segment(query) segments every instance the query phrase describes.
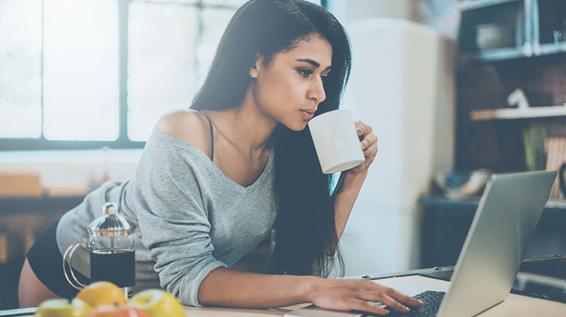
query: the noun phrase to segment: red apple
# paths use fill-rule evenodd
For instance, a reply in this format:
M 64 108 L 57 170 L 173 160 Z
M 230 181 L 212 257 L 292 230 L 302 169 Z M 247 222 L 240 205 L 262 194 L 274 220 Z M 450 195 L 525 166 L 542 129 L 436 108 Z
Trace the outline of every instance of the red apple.
M 139 308 L 124 306 L 117 306 L 119 307 L 111 306 L 100 306 L 90 313 L 87 317 L 149 317 L 149 315 L 143 310 Z

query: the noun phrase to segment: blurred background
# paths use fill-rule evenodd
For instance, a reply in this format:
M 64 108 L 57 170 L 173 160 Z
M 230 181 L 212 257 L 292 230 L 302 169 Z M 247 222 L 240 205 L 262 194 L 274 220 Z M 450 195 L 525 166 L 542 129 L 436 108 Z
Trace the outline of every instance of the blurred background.
M 377 274 L 455 263 L 483 189 L 491 174 L 544 169 L 559 169 L 566 159 L 566 0 L 313 0 L 333 12 L 346 27 L 352 44 L 353 64 L 351 79 L 345 92 L 342 107 L 350 109 L 356 117 L 372 125 L 380 140 L 380 151 L 361 192 L 341 242 L 346 265 L 346 275 Z M 0 309 L 16 307 L 17 280 L 27 249 L 49 223 L 77 204 L 85 194 L 107 180 L 123 181 L 133 176 L 145 142 L 160 114 L 173 109 L 186 108 L 205 76 L 221 36 L 234 11 L 246 0 L 0 0 Z M 526 256 L 533 257 L 553 256 L 566 252 L 566 195 L 558 180 Z M 263 271 L 268 252 L 268 241 L 242 261 L 241 268 Z

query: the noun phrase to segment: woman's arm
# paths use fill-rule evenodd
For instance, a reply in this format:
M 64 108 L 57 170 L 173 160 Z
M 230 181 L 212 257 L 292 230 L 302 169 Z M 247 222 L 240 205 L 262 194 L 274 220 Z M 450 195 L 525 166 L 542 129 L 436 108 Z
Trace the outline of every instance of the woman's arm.
M 367 169 L 365 172 L 354 174 L 347 173 L 344 177 L 342 185 L 335 197 L 334 205 L 335 209 L 335 214 L 336 232 L 339 240 L 341 236 L 342 236 L 353 207 L 367 174 Z
M 369 166 L 373 163 L 378 151 L 377 144 L 377 138 L 373 132 L 371 126 L 367 125 L 360 121 L 355 122 L 358 136 L 360 140 L 360 145 L 364 153 L 365 161 L 358 166 L 345 172 L 344 180 L 335 197 L 334 205 L 335 209 L 335 219 L 337 236 L 339 240 L 343 233 L 355 202 L 367 175 Z
M 322 308 L 347 311 L 352 310 L 360 310 L 382 315 L 387 314 L 387 310 L 368 303 L 370 301 L 381 302 L 392 308 L 405 312 L 409 311 L 405 305 L 416 306 L 420 305 L 419 301 L 396 291 L 367 280 L 324 279 L 312 276 L 273 275 L 239 272 L 224 268 L 218 268 L 210 273 L 201 283 L 198 294 L 199 302 L 204 305 L 263 308 L 287 306 L 302 303 L 312 303 Z

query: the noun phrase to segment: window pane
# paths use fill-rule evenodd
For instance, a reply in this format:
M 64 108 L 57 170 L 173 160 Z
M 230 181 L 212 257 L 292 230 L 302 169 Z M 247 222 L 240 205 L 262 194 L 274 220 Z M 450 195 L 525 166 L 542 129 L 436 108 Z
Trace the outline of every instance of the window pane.
M 222 35 L 235 11 L 236 10 L 222 9 L 213 9 L 209 8 L 203 10 L 203 29 L 201 41 L 197 49 L 198 65 L 198 73 L 199 85 L 205 78 Z
M 113 140 L 117 138 L 119 129 L 118 64 L 118 9 L 116 0 L 45 0 L 44 79 L 45 136 L 49 139 L 64 140 Z
M 236 9 L 243 5 L 245 3 L 249 1 L 247 0 L 205 0 L 203 1 L 204 5 L 220 5 L 233 7 Z M 306 0 L 308 1 L 317 4 L 321 4 L 321 0 Z
M 41 79 L 40 75 L 41 63 L 41 0 L 0 0 L 0 137 L 31 137 L 38 138 L 41 134 Z
M 197 24 L 195 8 L 187 5 L 140 2 L 130 3 L 129 25 L 128 87 L 128 135 L 131 140 L 146 140 L 159 116 L 169 110 L 179 108 L 188 108 L 196 89 L 195 72 L 195 43 L 197 31 Z
M 192 6 L 197 5 L 200 0 L 129 0 L 132 2 L 136 2 L 137 4 L 142 3 L 154 4 L 159 5 L 171 5 L 188 6 Z
M 203 3 L 205 5 L 217 5 L 228 6 L 232 7 L 236 9 L 243 5 L 245 3 L 249 1 L 247 0 L 204 0 Z

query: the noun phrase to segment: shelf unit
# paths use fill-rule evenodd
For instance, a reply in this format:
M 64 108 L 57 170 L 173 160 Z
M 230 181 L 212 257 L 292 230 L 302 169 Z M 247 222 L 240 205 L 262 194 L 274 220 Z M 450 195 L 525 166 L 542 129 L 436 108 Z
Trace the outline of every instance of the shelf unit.
M 421 266 L 426 267 L 452 265 L 456 263 L 460 251 L 463 245 L 468 231 L 479 203 L 479 198 L 463 200 L 449 200 L 443 197 L 427 196 L 420 201 L 423 211 L 423 225 L 421 243 Z M 566 232 L 562 229 L 566 224 L 566 206 L 560 202 L 548 202 L 545 207 L 536 230 L 526 251 L 527 257 L 543 257 L 556 254 L 566 254 Z
M 471 1 L 461 2 L 460 8 L 462 15 L 461 20 L 459 45 L 463 62 L 488 62 L 519 58 L 531 57 L 533 53 L 533 39 L 532 24 L 534 8 L 533 0 L 481 0 Z
M 467 0 L 460 3 L 460 9 L 462 13 L 462 22 L 460 32 L 460 38 L 467 39 L 459 44 L 462 50 L 461 61 L 465 63 L 476 62 L 493 62 L 521 58 L 527 58 L 562 53 L 566 53 L 566 1 L 557 0 Z M 495 47 L 480 48 L 481 39 L 480 30 L 482 26 L 492 26 L 491 34 L 483 34 L 491 37 L 491 44 Z M 562 38 L 558 42 L 552 38 L 552 33 L 555 29 L 561 33 Z M 502 47 L 497 47 L 497 39 L 501 42 Z M 555 10 L 548 9 L 559 7 Z M 540 18 L 545 15 L 545 19 Z
M 507 120 L 512 119 L 542 118 L 547 117 L 566 117 L 566 105 L 562 106 L 530 107 L 526 109 L 510 108 L 491 109 L 470 111 L 470 119 L 473 121 Z
M 25 258 L 28 243 L 33 242 L 46 227 L 50 223 L 61 216 L 63 213 L 79 204 L 85 198 L 81 195 L 52 197 L 44 195 L 39 197 L 0 197 L 0 223 L 4 228 L 4 234 L 7 240 L 5 252 L 7 256 L 0 264 L 0 310 L 13 308 L 17 308 L 17 285 L 20 271 Z
M 525 133 L 534 127 L 544 128 L 545 137 L 566 137 L 566 76 L 566 16 L 566 0 L 465 0 L 460 3 L 461 14 L 458 43 L 459 55 L 457 70 L 457 132 L 455 170 L 468 171 L 483 168 L 499 173 L 523 171 L 528 169 L 526 156 Z M 527 108 L 513 108 L 508 105 L 508 95 L 517 89 L 521 89 L 532 106 Z

